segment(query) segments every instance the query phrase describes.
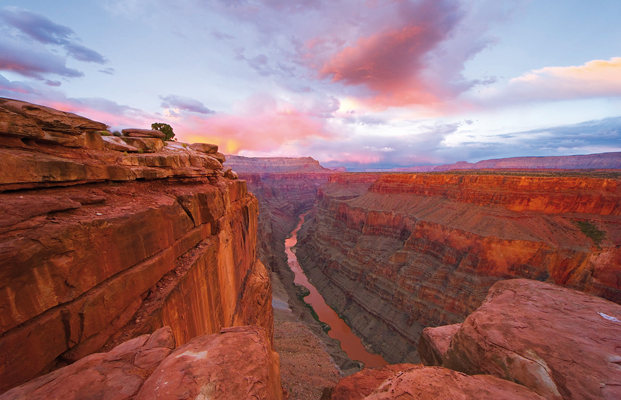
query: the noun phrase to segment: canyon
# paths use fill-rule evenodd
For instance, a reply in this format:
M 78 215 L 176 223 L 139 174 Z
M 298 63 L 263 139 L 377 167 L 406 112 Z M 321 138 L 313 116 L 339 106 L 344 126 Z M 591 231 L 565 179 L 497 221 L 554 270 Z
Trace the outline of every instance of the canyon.
M 600 178 L 596 172 L 540 175 L 514 174 L 487 171 L 475 174 L 458 172 L 406 174 L 334 174 L 320 190 L 309 222 L 301 229 L 296 253 L 302 267 L 327 301 L 373 349 L 392 363 L 419 362 L 417 351 L 419 337 L 425 327 L 459 323 L 480 306 L 492 285 L 501 279 L 528 278 L 574 288 L 621 304 L 621 181 L 618 175 L 606 173 Z
M 482 398 L 531 399 L 619 398 L 621 354 L 621 175 L 618 170 L 528 171 L 475 170 L 422 173 L 344 173 L 327 169 L 311 158 L 253 158 L 220 154 L 216 145 L 163 141 L 160 132 L 133 128 L 115 137 L 106 125 L 70 113 L 9 99 L 0 99 L 0 298 L 0 399 L 91 398 L 140 399 L 216 398 L 305 399 Z M 380 362 L 370 369 L 349 353 L 347 339 L 334 340 L 322 311 L 331 311 L 331 325 L 343 324 Z

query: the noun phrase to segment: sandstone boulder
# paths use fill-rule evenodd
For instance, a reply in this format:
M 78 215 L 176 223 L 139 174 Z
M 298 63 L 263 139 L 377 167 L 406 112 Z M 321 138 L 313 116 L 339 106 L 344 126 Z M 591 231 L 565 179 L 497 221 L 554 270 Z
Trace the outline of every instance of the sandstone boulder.
M 150 138 L 157 138 L 164 139 L 166 135 L 160 131 L 156 130 L 144 129 L 136 129 L 132 128 L 130 129 L 123 129 L 122 134 L 129 137 Z
M 112 399 L 116 400 L 133 399 L 138 392 L 145 380 L 155 369 L 171 352 L 174 347 L 174 339 L 170 328 L 166 327 L 158 330 L 150 335 L 143 335 L 119 345 L 109 352 L 90 355 L 73 364 L 50 373 L 11 390 L 0 396 L 0 400 L 10 400 L 25 399 L 36 400 L 59 399 L 67 400 L 92 399 Z
M 201 336 L 176 349 L 156 370 L 146 381 L 135 400 L 173 399 L 282 399 L 282 391 L 278 366 L 278 355 L 273 352 L 262 328 L 255 326 L 223 329 L 221 333 Z
M 131 146 L 124 141 L 120 137 L 112 136 L 103 136 L 102 139 L 104 143 L 105 148 L 111 150 L 125 152 L 138 152 L 139 150 L 137 147 Z
M 238 174 L 230 168 L 226 168 L 223 172 L 225 178 L 230 179 L 238 179 Z
M 122 140 L 127 144 L 145 152 L 155 152 L 161 150 L 164 146 L 164 141 L 158 138 L 138 137 L 121 137 Z
M 213 154 L 214 159 L 215 158 L 222 163 L 223 163 L 227 160 L 226 159 L 225 155 L 219 152 L 217 152 Z
M 429 327 L 424 329 L 419 340 L 418 349 L 419 356 L 423 364 L 427 366 L 442 366 L 445 355 L 450 346 L 451 341 L 454 335 L 461 326 L 461 324 L 454 324 L 437 327 Z
M 413 368 L 394 375 L 386 380 L 371 394 L 364 399 L 371 400 L 407 399 L 430 400 L 511 400 L 515 399 L 542 400 L 543 398 L 525 387 L 502 379 L 487 375 L 470 376 L 443 368 L 438 367 Z
M 466 318 L 460 329 L 456 332 L 447 351 L 444 366 L 470 374 L 489 374 L 522 384 L 548 399 L 621 399 L 621 306 L 603 299 L 570 289 L 531 280 L 517 279 L 497 282 L 491 289 L 483 305 Z
M 213 144 L 201 143 L 194 143 L 189 145 L 190 148 L 196 151 L 202 152 L 208 154 L 216 154 L 218 151 L 218 146 Z

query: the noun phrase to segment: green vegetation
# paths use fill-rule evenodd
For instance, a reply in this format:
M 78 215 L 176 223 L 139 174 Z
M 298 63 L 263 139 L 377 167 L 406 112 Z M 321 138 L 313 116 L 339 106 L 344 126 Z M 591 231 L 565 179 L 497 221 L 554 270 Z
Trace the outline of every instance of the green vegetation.
M 112 132 L 113 135 L 117 137 L 118 137 L 122 136 L 121 132 L 117 131 Z
M 108 131 L 99 131 L 98 133 L 102 136 L 112 136 L 112 133 Z
M 319 317 L 313 307 L 304 300 L 306 296 L 310 295 L 310 290 L 303 285 L 299 285 L 294 283 L 294 285 L 297 297 L 309 310 L 312 316 L 320 325 L 322 329 L 327 334 L 331 329 L 330 325 L 320 320 Z
M 173 139 L 175 135 L 173 131 L 173 129 L 170 125 L 163 123 L 154 123 L 150 125 L 153 130 L 157 130 L 165 134 L 165 136 L 164 140 L 169 141 L 173 140 Z
M 599 248 L 601 241 L 606 237 L 605 232 L 598 230 L 595 225 L 587 221 L 579 221 L 573 220 L 574 224 L 588 237 L 592 240 L 595 245 Z

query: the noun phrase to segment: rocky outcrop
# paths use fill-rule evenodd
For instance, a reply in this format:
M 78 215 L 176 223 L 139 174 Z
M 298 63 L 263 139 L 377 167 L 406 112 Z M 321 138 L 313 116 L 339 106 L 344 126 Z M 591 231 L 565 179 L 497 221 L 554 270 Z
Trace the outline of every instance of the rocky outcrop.
M 162 328 L 149 335 L 143 335 L 128 341 L 108 352 L 90 355 L 69 366 L 57 370 L 11 390 L 0 396 L 1 400 L 28 399 L 37 400 L 56 399 L 75 400 L 91 398 L 127 400 L 134 399 L 165 399 L 198 398 L 202 395 L 212 399 L 235 399 L 255 398 L 275 400 L 282 399 L 278 366 L 278 356 L 272 349 L 265 331 L 256 325 L 224 329 L 219 333 L 196 337 L 186 344 L 175 349 L 175 342 L 172 332 L 168 327 Z
M 453 324 L 436 327 L 429 327 L 424 329 L 419 339 L 418 348 L 418 353 L 422 363 L 428 366 L 442 366 L 444 361 L 452 339 L 461 326 L 461 324 Z
M 226 327 L 254 324 L 264 327 L 270 344 L 273 334 L 270 279 L 264 266 L 256 257 L 257 199 L 248 192 L 244 181 L 225 179 L 220 160 L 203 151 L 197 151 L 182 143 L 164 142 L 156 137 L 147 139 L 162 142 L 161 150 L 148 154 L 134 154 L 103 147 L 89 146 L 86 140 L 90 135 L 104 142 L 96 130 L 106 126 L 77 116 L 21 102 L 1 101 L 0 110 L 10 116 L 0 135 L 0 270 L 0 392 L 64 364 L 72 363 L 101 349 L 107 350 L 124 341 L 166 326 L 171 327 L 177 347 L 200 335 L 217 332 Z M 83 138 L 75 141 L 48 140 L 52 133 L 58 138 Z
M 434 171 L 439 172 L 453 170 L 501 169 L 512 169 L 516 170 L 525 169 L 533 169 L 537 170 L 546 169 L 621 169 L 621 152 L 566 156 L 521 157 L 485 160 L 473 163 L 463 161 L 452 164 L 448 164 L 437 166 L 426 166 L 395 168 L 390 171 L 411 172 L 425 172 Z
M 619 228 L 621 204 L 621 181 L 617 178 L 597 178 L 580 174 L 556 176 L 485 174 L 335 174 L 318 192 L 318 198 L 309 223 L 304 226 L 299 236 L 297 257 L 314 284 L 333 308 L 346 317 L 352 328 L 390 362 L 418 362 L 416 349 L 423 327 L 459 323 L 482 303 L 490 287 L 497 281 L 512 278 L 530 278 L 570 287 L 621 303 L 621 232 Z
M 471 376 L 444 368 L 401 364 L 377 370 L 365 370 L 341 380 L 334 390 L 331 400 L 366 400 L 418 399 L 422 400 L 449 399 L 493 400 L 502 399 L 510 400 L 517 399 L 541 400 L 543 398 L 523 386 L 488 375 L 479 375 Z
M 137 395 L 145 380 L 172 351 L 176 345 L 171 329 L 167 327 L 158 330 L 150 335 L 143 335 L 128 341 L 106 353 L 97 353 L 83 358 L 75 363 L 33 380 L 28 383 L 13 389 L 0 396 L 1 400 L 15 400 L 22 399 L 41 400 L 54 399 L 75 400 L 87 398 L 116 399 L 133 399 Z
M 331 400 L 356 400 L 363 399 L 374 392 L 386 380 L 403 371 L 422 367 L 411 364 L 391 364 L 378 368 L 371 369 L 367 367 L 361 371 L 340 379 L 331 394 Z
M 470 374 L 489 374 L 524 385 L 547 399 L 621 399 L 621 354 L 621 306 L 594 296 L 554 285 L 530 280 L 517 279 L 498 282 L 491 289 L 483 305 L 468 317 L 454 335 L 445 356 L 444 366 Z
M 155 372 L 147 379 L 135 398 L 136 400 L 167 399 L 260 399 L 273 400 L 282 399 L 283 392 L 280 383 L 280 377 L 278 365 L 278 356 L 273 350 L 264 330 L 258 327 L 246 326 L 224 329 L 218 334 L 199 336 L 177 349 L 159 365 Z

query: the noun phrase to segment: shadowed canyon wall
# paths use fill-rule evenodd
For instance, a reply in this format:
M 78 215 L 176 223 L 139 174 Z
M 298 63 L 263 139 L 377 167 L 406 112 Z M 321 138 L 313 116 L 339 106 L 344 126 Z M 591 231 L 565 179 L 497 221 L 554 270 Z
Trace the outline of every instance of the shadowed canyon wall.
M 270 347 L 273 339 L 273 320 L 270 276 L 256 256 L 258 202 L 247 190 L 246 183 L 222 167 L 223 156 L 215 146 L 163 142 L 154 132 L 135 137 L 113 137 L 105 125 L 68 113 L 17 101 L 0 99 L 0 215 L 0 392 L 52 369 L 73 362 L 101 349 L 107 350 L 128 339 L 169 325 L 177 347 L 199 335 L 214 333 L 231 326 L 256 325 L 263 327 Z
M 482 303 L 490 287 L 497 281 L 512 278 L 529 278 L 563 285 L 621 303 L 621 181 L 618 177 L 608 178 L 591 177 L 587 174 L 536 176 L 484 173 L 435 173 L 428 174 L 335 174 L 319 191 L 312 217 L 300 232 L 297 253 L 300 263 L 329 304 L 345 317 L 354 330 L 391 362 L 418 361 L 416 346 L 423 327 L 461 322 Z

